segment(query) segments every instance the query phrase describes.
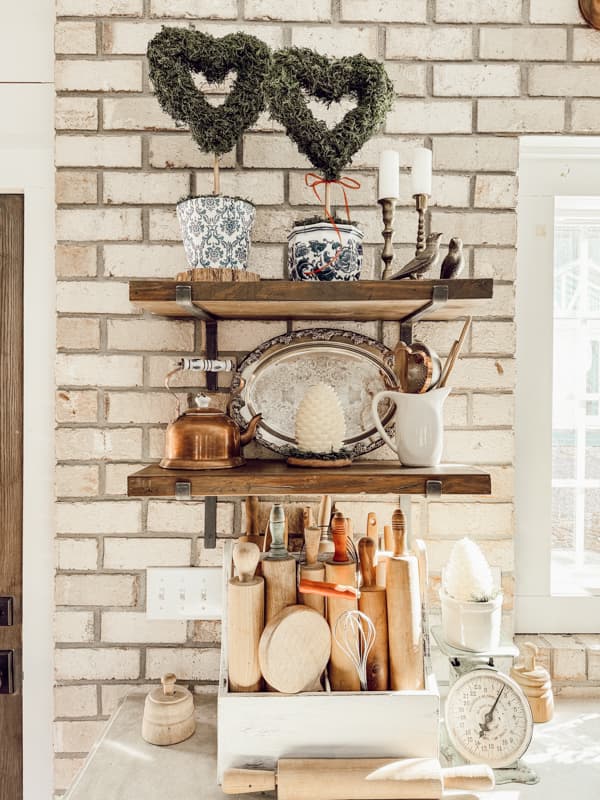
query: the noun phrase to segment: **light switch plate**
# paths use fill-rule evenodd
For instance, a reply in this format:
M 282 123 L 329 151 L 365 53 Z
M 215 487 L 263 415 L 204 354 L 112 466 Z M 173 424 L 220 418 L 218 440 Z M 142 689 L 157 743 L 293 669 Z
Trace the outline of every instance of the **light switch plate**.
M 220 619 L 222 615 L 223 591 L 223 576 L 221 567 L 195 567 L 191 568 L 147 568 L 147 619 L 192 619 L 213 620 Z

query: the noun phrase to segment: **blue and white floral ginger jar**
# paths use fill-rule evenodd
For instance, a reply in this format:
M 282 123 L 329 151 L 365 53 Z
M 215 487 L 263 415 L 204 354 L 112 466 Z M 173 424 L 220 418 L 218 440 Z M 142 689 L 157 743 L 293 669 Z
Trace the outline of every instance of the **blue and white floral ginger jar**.
M 184 247 L 189 264 L 193 268 L 223 268 L 235 270 L 247 270 L 251 239 L 251 233 L 255 218 L 255 207 L 248 201 L 225 196 L 200 196 L 180 201 L 177 205 L 177 213 L 181 228 Z
M 365 235 L 354 225 L 341 223 L 337 225 L 340 235 L 338 236 L 333 225 L 325 221 L 320 221 L 313 224 L 296 225 L 288 236 L 288 265 L 290 279 L 296 281 L 350 281 L 359 279 L 362 267 L 363 251 L 362 241 Z

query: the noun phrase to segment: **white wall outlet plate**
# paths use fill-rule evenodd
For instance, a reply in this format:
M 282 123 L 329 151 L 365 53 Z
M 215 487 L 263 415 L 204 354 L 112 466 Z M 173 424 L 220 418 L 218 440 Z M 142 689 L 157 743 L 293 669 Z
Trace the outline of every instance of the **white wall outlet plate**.
M 194 567 L 192 568 L 150 568 L 146 569 L 147 581 L 146 616 L 150 619 L 192 619 L 213 620 L 221 618 L 223 603 L 223 586 L 222 567 Z

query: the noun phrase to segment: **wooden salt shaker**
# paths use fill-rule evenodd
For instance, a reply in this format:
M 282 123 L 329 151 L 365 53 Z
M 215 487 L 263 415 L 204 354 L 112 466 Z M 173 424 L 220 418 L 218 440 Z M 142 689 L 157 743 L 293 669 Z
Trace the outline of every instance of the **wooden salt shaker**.
M 389 682 L 388 633 L 386 598 L 386 589 L 375 584 L 376 576 L 374 561 L 376 550 L 375 542 L 370 537 L 363 537 L 358 544 L 359 558 L 362 577 L 361 593 L 358 603 L 359 610 L 369 617 L 375 628 L 376 636 L 373 646 L 367 658 L 367 685 L 369 691 L 387 691 Z
M 387 563 L 386 585 L 390 663 L 390 684 L 392 690 L 419 690 L 424 688 L 424 650 L 421 607 L 418 563 L 416 557 L 408 552 L 405 527 L 405 517 L 401 509 L 395 509 L 392 518 L 392 530 L 394 538 L 394 551 Z
M 269 524 L 271 536 L 271 541 L 269 553 L 261 562 L 262 572 L 265 582 L 266 595 L 265 614 L 265 624 L 271 621 L 283 608 L 296 604 L 296 560 L 289 554 L 284 542 L 285 530 L 285 514 L 281 504 L 274 504 L 271 510 Z
M 334 691 L 360 691 L 360 686 L 359 676 L 355 667 L 336 641 L 334 633 L 337 620 L 344 611 L 357 609 L 357 599 L 329 597 L 327 604 L 327 618 L 332 634 L 332 645 L 329 672 L 331 686 Z M 341 512 L 336 512 L 331 523 L 331 530 L 335 550 L 332 558 L 325 562 L 325 576 L 328 583 L 356 586 L 356 565 L 354 561 L 348 560 L 347 551 L 347 520 Z
M 259 641 L 264 627 L 264 579 L 254 575 L 261 552 L 255 543 L 236 543 L 233 553 L 233 558 L 238 576 L 229 580 L 228 591 L 228 663 L 229 689 L 233 692 L 258 692 L 261 688 L 262 678 L 258 658 Z
M 511 668 L 511 676 L 519 685 L 527 698 L 532 711 L 533 721 L 537 723 L 544 723 L 549 721 L 553 718 L 554 704 L 552 686 L 550 674 L 543 666 L 536 664 L 536 658 L 538 654 L 538 649 L 533 643 L 527 642 L 522 645 L 522 659 Z
M 305 547 L 305 557 L 306 563 L 301 566 L 300 571 L 300 575 L 301 579 L 307 579 L 312 581 L 323 582 L 325 578 L 325 565 L 318 560 L 321 531 L 319 527 L 306 527 L 304 531 Z M 302 594 L 301 592 L 300 597 L 303 604 L 308 606 L 319 612 L 323 617 L 325 614 L 325 597 L 314 594 Z

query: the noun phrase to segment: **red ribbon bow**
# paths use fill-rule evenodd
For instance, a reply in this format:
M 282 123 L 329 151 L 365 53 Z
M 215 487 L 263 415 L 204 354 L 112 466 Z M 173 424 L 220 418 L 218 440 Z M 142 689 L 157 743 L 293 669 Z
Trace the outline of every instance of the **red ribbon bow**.
M 323 207 L 326 217 L 332 225 L 341 244 L 343 245 L 342 237 L 334 218 L 331 214 L 327 202 L 322 200 L 317 188 L 324 183 L 327 187 L 333 184 L 339 185 L 342 189 L 347 220 L 351 223 L 349 203 L 346 189 L 359 189 L 361 185 L 359 181 L 348 176 L 343 176 L 339 179 L 331 180 L 326 179 L 315 173 L 307 173 L 305 176 L 305 185 L 312 189 L 318 201 Z M 313 275 L 322 271 L 337 260 L 341 254 L 343 247 L 340 247 L 334 257 L 320 268 L 310 271 L 307 275 Z

